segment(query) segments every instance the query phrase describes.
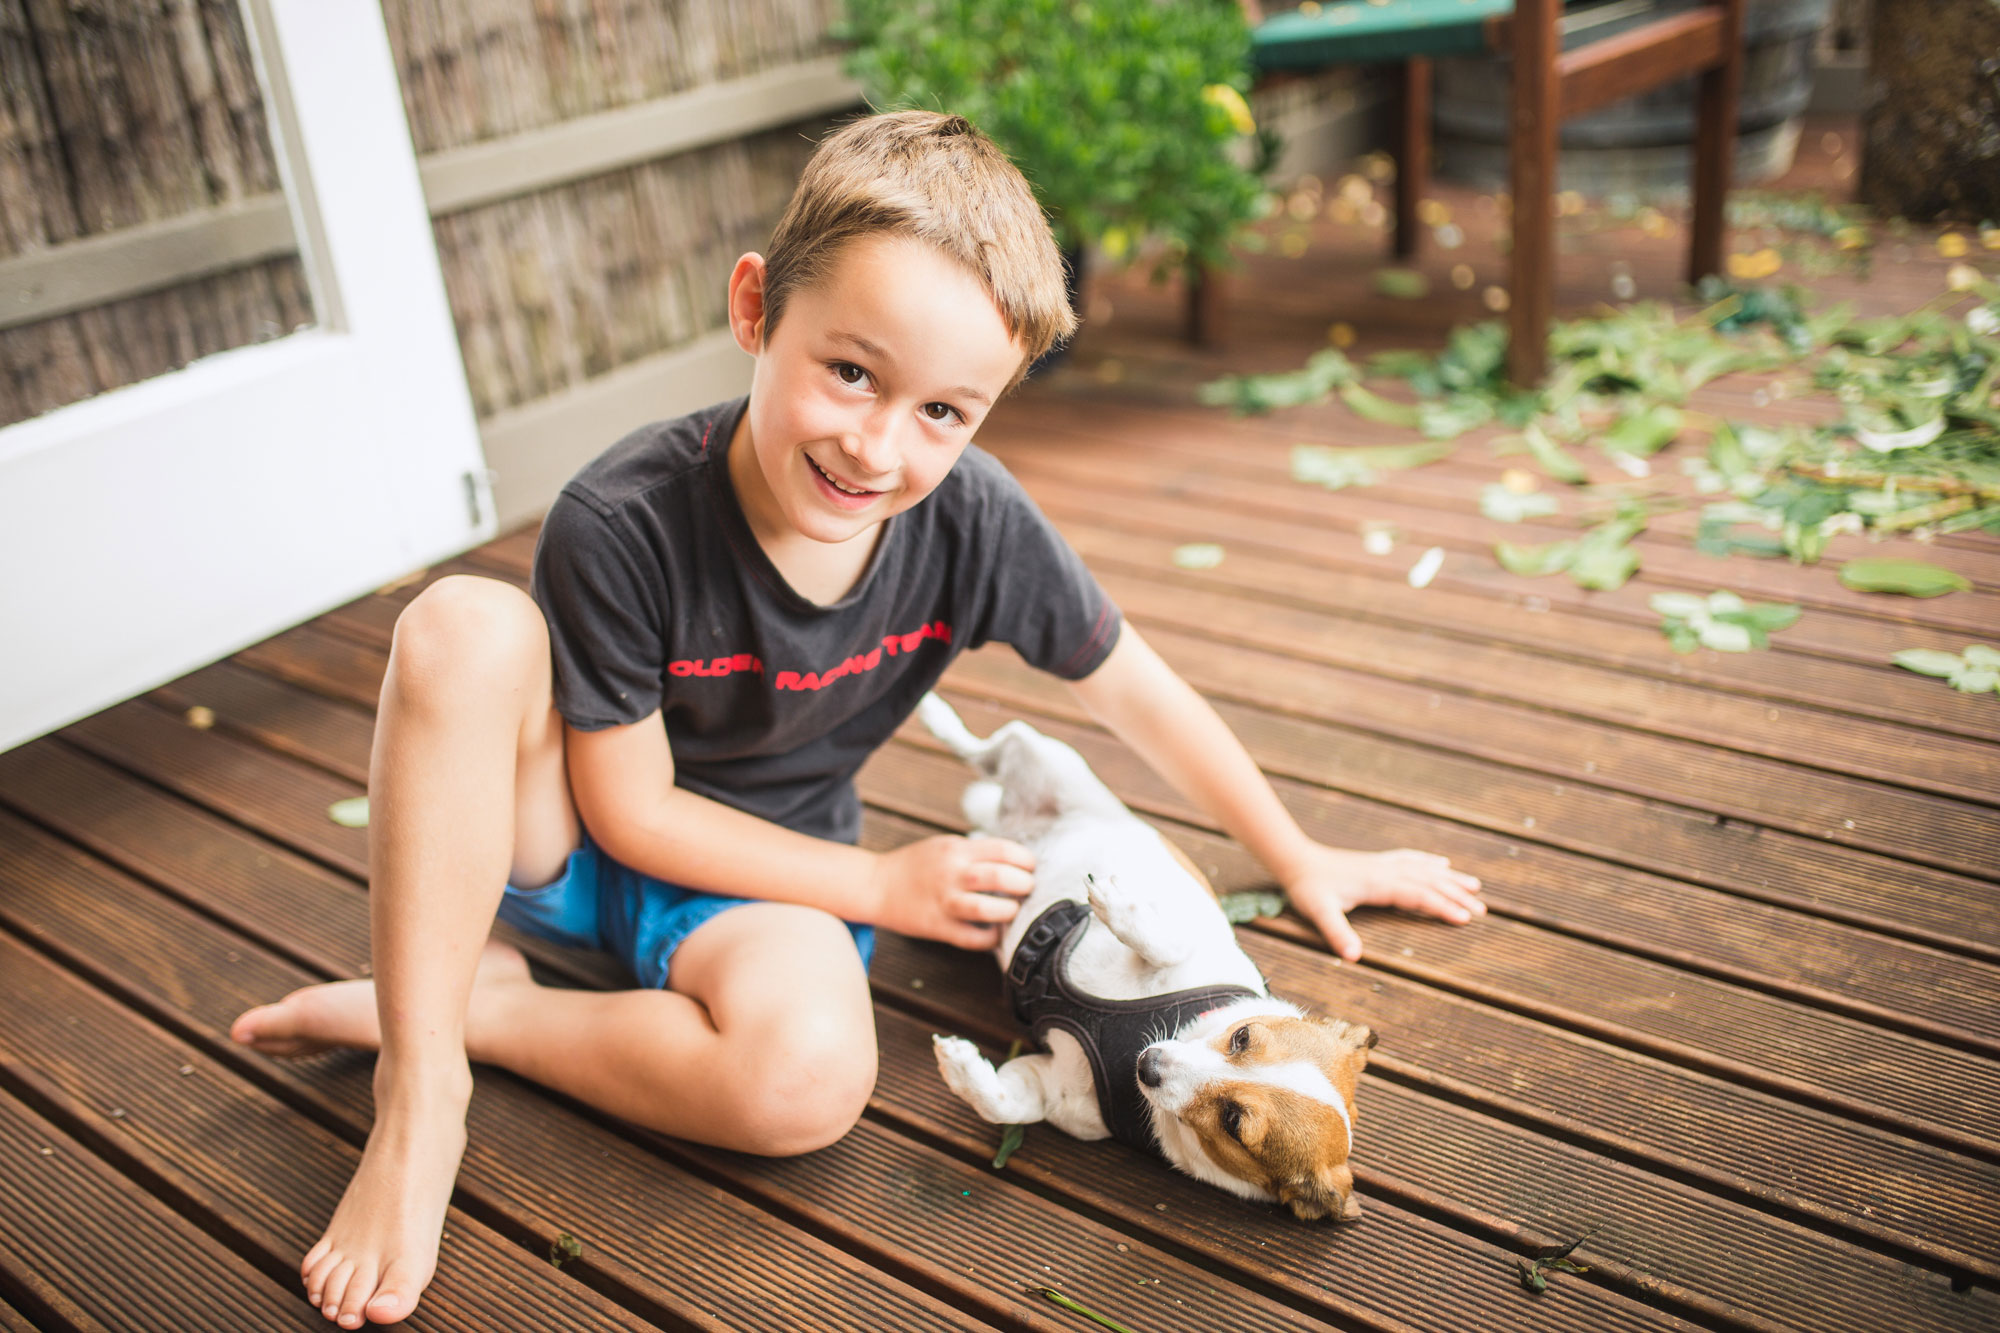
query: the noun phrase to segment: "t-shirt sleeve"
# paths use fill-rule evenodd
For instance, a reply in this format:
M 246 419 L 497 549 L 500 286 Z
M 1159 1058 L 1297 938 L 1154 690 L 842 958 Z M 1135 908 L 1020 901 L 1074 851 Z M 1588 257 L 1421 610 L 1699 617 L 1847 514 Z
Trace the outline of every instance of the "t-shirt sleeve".
M 993 502 L 997 510 L 998 540 L 988 546 L 982 562 L 990 596 L 976 641 L 996 640 L 1010 644 L 1028 664 L 1067 680 L 1079 680 L 1095 671 L 1116 644 L 1123 621 L 1119 610 L 1073 550 L 1014 479 L 996 464 Z
M 638 556 L 613 521 L 582 499 L 564 491 L 546 514 L 534 557 L 531 590 L 547 622 L 552 651 L 555 706 L 566 721 L 578 730 L 592 731 L 639 721 L 661 706 L 665 644 L 663 621 L 667 609 L 660 572 Z

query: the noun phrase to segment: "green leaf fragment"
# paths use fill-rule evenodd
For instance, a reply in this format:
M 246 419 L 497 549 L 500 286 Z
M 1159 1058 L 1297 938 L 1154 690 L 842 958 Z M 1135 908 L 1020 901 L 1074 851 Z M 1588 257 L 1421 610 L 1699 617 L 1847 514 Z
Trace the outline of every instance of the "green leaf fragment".
M 1171 556 L 1172 563 L 1178 568 L 1186 570 L 1207 570 L 1221 565 L 1225 554 L 1222 546 L 1211 543 L 1192 543 L 1176 547 Z
M 1962 654 L 1964 661 L 1970 666 L 2000 669 L 2000 649 L 1989 645 L 1975 643 L 1967 645 Z
M 1259 918 L 1271 918 L 1281 915 L 1285 906 L 1285 899 L 1281 893 L 1262 891 L 1246 891 L 1219 895 L 1218 900 L 1227 920 L 1234 924 L 1244 924 Z
M 1640 555 L 1627 545 L 1598 537 L 1608 529 L 1597 529 L 1580 541 L 1568 569 L 1574 581 L 1586 589 L 1614 590 L 1622 586 L 1640 566 Z
M 1579 544 L 1575 539 L 1538 545 L 1526 545 L 1504 542 L 1497 543 L 1495 549 L 1497 560 L 1508 572 L 1525 577 L 1540 577 L 1560 572 L 1568 568 Z
M 1538 491 L 1518 494 L 1499 483 L 1487 483 L 1482 490 L 1480 500 L 1480 512 L 1485 517 L 1500 522 L 1522 522 L 1528 519 L 1556 514 L 1561 506 L 1552 495 Z
M 1920 597 L 1932 597 L 1972 588 L 1972 583 L 1959 574 L 1927 562 L 1894 558 L 1865 558 L 1849 561 L 1841 567 L 1838 577 L 1844 586 L 1859 591 L 1896 593 Z
M 1335 490 L 1348 486 L 1373 484 L 1378 472 L 1409 469 L 1437 461 L 1451 454 L 1455 447 L 1448 442 L 1342 448 L 1306 444 L 1294 445 L 1290 452 L 1290 471 L 1294 480 Z
M 1521 1285 L 1526 1289 L 1535 1293 L 1545 1292 L 1548 1282 L 1541 1274 L 1541 1265 L 1525 1260 L 1517 1260 L 1516 1265 Z
M 1429 293 L 1429 279 L 1419 271 L 1401 268 L 1383 268 L 1375 273 L 1375 287 L 1378 292 L 1391 298 L 1407 300 L 1421 300 Z
M 1414 429 L 1419 425 L 1420 415 L 1417 405 L 1397 402 L 1384 398 L 1356 382 L 1340 387 L 1339 393 L 1343 401 L 1358 415 L 1375 422 Z
M 549 1251 L 549 1262 L 560 1269 L 568 1262 L 579 1258 L 583 1248 L 581 1242 L 567 1231 L 559 1232 L 551 1244 Z
M 1041 1286 L 1029 1289 L 1038 1292 L 1052 1303 L 1079 1314 L 1116 1333 L 1133 1333 L 1126 1326 L 1092 1310 L 1050 1287 Z
M 1024 1142 L 1026 1125 L 1018 1124 L 1006 1125 L 999 1148 L 992 1164 L 995 1170 L 1002 1169 L 1011 1156 Z
M 2000 685 L 2000 671 L 1990 668 L 1968 668 L 1953 675 L 1948 682 L 1955 689 L 1969 693 L 1981 693 L 1994 692 Z
M 1536 461 L 1553 479 L 1570 484 L 1583 484 L 1587 479 L 1586 470 L 1550 438 L 1538 423 L 1530 421 L 1523 430 L 1523 438 Z
M 1681 431 L 1684 419 L 1678 409 L 1666 403 L 1656 403 L 1627 413 L 1603 434 L 1599 443 L 1608 453 L 1620 453 L 1644 457 L 1657 452 L 1673 441 Z
M 342 800 L 334 803 L 328 807 L 328 816 L 335 823 L 347 828 L 364 828 L 368 826 L 369 818 L 368 798 L 364 796 Z

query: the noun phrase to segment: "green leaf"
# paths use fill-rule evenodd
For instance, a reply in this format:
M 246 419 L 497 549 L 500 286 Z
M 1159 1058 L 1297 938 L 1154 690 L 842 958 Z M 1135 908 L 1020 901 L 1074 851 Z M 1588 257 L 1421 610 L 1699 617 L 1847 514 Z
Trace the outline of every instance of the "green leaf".
M 1547 516 L 1559 512 L 1560 506 L 1554 497 L 1543 492 L 1516 493 L 1500 483 L 1487 483 L 1482 490 L 1480 500 L 1480 511 L 1483 516 L 1500 522 L 1521 522 L 1531 518 Z
M 549 1251 L 549 1262 L 560 1269 L 568 1262 L 580 1257 L 583 1248 L 581 1242 L 571 1234 L 565 1231 L 559 1233 L 552 1242 Z
M 1668 404 L 1656 403 L 1627 412 L 1602 435 L 1600 445 L 1608 452 L 1648 457 L 1673 441 L 1681 431 L 1683 422 L 1681 411 Z
M 1648 600 L 1651 609 L 1664 616 L 1677 617 L 1685 619 L 1708 613 L 1709 609 L 1709 600 L 1698 594 L 1678 592 L 1663 592 L 1651 595 Z
M 1567 540 L 1539 545 L 1523 545 L 1505 542 L 1496 543 L 1495 549 L 1497 560 L 1509 573 L 1528 577 L 1539 577 L 1560 572 L 1568 568 L 1577 551 L 1578 541 Z
M 1568 568 L 1572 578 L 1581 586 L 1588 589 L 1611 590 L 1621 587 L 1640 566 L 1640 555 L 1628 546 L 1601 543 L 1592 545 L 1585 538 Z
M 1050 1287 L 1043 1286 L 1030 1289 L 1037 1291 L 1051 1302 L 1071 1311 L 1079 1314 L 1116 1333 L 1133 1333 L 1126 1326 L 1088 1308 Z
M 2000 687 L 2000 672 L 1990 668 L 1968 668 L 1950 677 L 1949 682 L 1954 689 L 1969 693 L 1979 693 L 1992 692 Z
M 1752 628 L 1740 624 L 1722 621 L 1712 621 L 1698 629 L 1698 636 L 1702 645 L 1717 651 L 1736 652 L 1750 651 L 1755 646 Z
M 1358 415 L 1375 422 L 1415 429 L 1419 424 L 1420 416 L 1417 406 L 1388 400 L 1358 384 L 1350 383 L 1341 387 L 1339 391 L 1341 398 Z
M 1873 592 L 1887 592 L 1920 597 L 1932 597 L 1972 588 L 1971 582 L 1954 572 L 1926 562 L 1893 558 L 1866 558 L 1849 561 L 1842 566 L 1838 575 L 1841 583 L 1850 589 Z
M 1412 300 L 1422 300 L 1429 292 L 1429 280 L 1424 274 L 1415 270 L 1399 268 L 1382 268 L 1375 273 L 1375 288 L 1381 294 L 1395 299 Z
M 1259 891 L 1245 891 L 1219 895 L 1218 900 L 1227 920 L 1234 924 L 1244 924 L 1259 918 L 1272 918 L 1281 915 L 1285 906 L 1285 899 L 1281 893 Z
M 1990 645 L 1975 643 L 1967 645 L 1962 654 L 1963 659 L 1969 666 L 2000 669 L 2000 649 Z
M 1523 437 L 1532 456 L 1553 479 L 1570 484 L 1582 484 L 1588 479 L 1585 469 L 1550 439 L 1538 423 L 1530 421 L 1523 430 Z
M 1547 1281 L 1541 1274 L 1541 1264 L 1517 1259 L 1517 1268 L 1520 1283 L 1526 1289 L 1535 1293 L 1543 1293 L 1547 1287 Z
M 1026 1126 L 1021 1124 L 1009 1124 L 1005 1128 L 1001 1143 L 992 1164 L 995 1170 L 1002 1169 L 1010 1157 L 1024 1142 Z
M 328 807 L 328 816 L 335 823 L 347 828 L 366 828 L 369 821 L 369 811 L 368 798 L 364 796 L 342 800 L 334 803 Z
M 1294 480 L 1337 490 L 1350 485 L 1373 484 L 1378 471 L 1402 470 L 1432 463 L 1449 455 L 1456 449 L 1451 443 L 1439 442 L 1402 445 L 1339 448 L 1315 445 L 1294 445 L 1290 452 L 1291 474 Z
M 1191 543 L 1176 547 L 1171 554 L 1171 561 L 1177 568 L 1196 571 L 1212 569 L 1222 564 L 1225 552 L 1221 545 L 1210 543 Z
M 1898 651 L 1890 659 L 1893 664 L 1924 675 L 1942 678 L 1949 678 L 1963 671 L 1969 663 L 1959 655 L 1935 650 L 1918 648 Z
M 1801 613 L 1801 608 L 1796 604 L 1755 603 L 1746 607 L 1746 613 L 1755 627 L 1766 632 L 1773 632 L 1785 629 L 1796 623 Z

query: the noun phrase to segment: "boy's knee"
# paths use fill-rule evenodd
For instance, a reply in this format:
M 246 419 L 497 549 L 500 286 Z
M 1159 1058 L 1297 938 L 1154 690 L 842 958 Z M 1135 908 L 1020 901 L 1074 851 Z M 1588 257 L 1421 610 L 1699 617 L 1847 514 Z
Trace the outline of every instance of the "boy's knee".
M 767 1045 L 755 1062 L 747 1091 L 747 1116 L 759 1152 L 775 1156 L 796 1155 L 829 1146 L 844 1136 L 859 1121 L 875 1088 L 877 1057 L 872 1023 L 862 1030 L 833 1018 L 817 1017 L 803 1019 Z
M 420 685 L 465 680 L 486 673 L 516 674 L 530 666 L 545 666 L 548 653 L 545 624 L 540 610 L 526 593 L 500 580 L 457 574 L 435 582 L 418 595 L 396 620 L 390 666 L 404 682 Z

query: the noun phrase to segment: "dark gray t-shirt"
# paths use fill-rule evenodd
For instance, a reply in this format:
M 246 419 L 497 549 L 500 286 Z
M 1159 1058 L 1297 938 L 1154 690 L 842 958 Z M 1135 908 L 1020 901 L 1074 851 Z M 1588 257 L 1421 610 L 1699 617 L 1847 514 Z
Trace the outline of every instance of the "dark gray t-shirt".
M 972 445 L 930 497 L 889 521 L 858 584 L 835 605 L 815 605 L 791 589 L 760 548 L 738 503 L 727 468 L 727 445 L 748 402 L 741 398 L 635 431 L 584 468 L 561 492 L 544 521 L 534 560 L 532 590 L 546 617 L 553 650 L 556 706 L 569 725 L 587 731 L 635 722 L 660 709 L 681 787 L 809 835 L 853 843 L 861 825 L 853 775 L 910 713 L 959 651 L 991 641 L 1010 643 L 1030 665 L 1076 680 L 1100 666 L 1119 636 L 1120 613 L 1070 548 L 996 459 Z

